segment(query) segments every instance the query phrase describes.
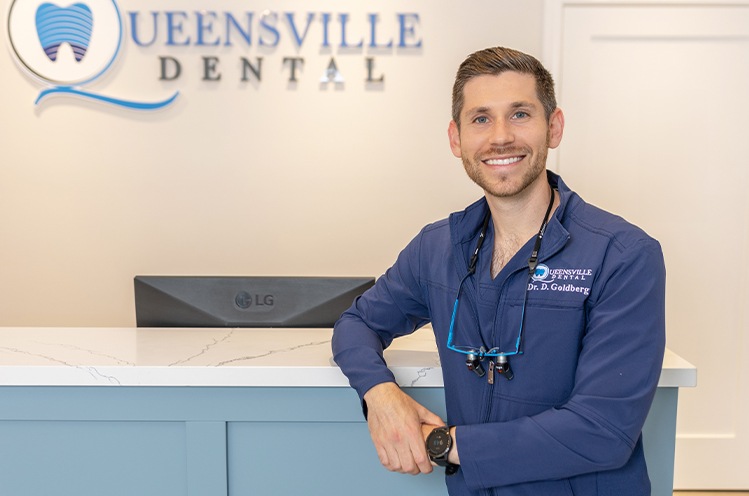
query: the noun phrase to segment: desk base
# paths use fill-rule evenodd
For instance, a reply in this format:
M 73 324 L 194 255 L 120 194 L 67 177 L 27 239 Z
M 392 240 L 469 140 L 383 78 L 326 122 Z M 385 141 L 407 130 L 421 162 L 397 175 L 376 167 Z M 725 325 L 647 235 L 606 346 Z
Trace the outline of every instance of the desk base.
M 354 391 L 347 388 L 321 388 L 116 387 L 0 387 L 0 478 L 3 496 L 101 496 L 204 496 L 272 494 L 343 495 L 341 488 L 355 488 L 358 496 L 390 494 L 447 495 L 441 470 L 419 477 L 391 473 L 380 466 Z M 677 388 L 659 388 L 645 431 L 645 445 L 654 496 L 670 496 L 672 490 Z M 437 414 L 445 418 L 442 388 L 408 388 L 403 389 Z

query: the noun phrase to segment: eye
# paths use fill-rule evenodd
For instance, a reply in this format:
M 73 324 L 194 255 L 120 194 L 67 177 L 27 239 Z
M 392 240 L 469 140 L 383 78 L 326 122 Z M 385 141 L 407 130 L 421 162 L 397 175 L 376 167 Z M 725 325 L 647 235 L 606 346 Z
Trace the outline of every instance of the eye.
M 478 124 L 484 124 L 488 122 L 489 121 L 487 117 L 485 116 L 479 116 L 475 118 L 473 122 L 474 122 Z
M 524 119 L 529 117 L 529 115 L 527 112 L 523 111 L 518 111 L 513 114 L 512 118 L 517 120 L 518 119 Z

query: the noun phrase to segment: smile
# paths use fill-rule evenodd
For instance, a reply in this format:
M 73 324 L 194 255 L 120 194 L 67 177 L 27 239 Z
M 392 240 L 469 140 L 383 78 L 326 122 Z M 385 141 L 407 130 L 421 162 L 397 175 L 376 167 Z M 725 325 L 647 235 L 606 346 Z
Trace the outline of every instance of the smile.
M 512 158 L 500 159 L 490 159 L 483 161 L 488 165 L 496 166 L 509 165 L 522 161 L 523 157 L 510 157 Z

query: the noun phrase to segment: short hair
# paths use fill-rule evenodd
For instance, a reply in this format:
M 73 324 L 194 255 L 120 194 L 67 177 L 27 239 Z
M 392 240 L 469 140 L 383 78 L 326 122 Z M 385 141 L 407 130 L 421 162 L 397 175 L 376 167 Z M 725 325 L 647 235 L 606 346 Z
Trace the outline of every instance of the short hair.
M 493 47 L 474 52 L 465 59 L 457 71 L 452 94 L 452 119 L 460 126 L 460 116 L 464 103 L 464 87 L 469 80 L 479 75 L 499 75 L 505 72 L 516 72 L 532 75 L 536 81 L 536 93 L 544 108 L 547 121 L 557 106 L 555 95 L 553 78 L 538 60 L 532 56 L 519 51 L 503 47 Z

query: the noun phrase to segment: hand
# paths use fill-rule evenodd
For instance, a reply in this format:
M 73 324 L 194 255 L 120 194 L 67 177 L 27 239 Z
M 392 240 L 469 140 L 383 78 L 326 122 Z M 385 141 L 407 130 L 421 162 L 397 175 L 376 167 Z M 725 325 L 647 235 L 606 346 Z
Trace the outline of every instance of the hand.
M 436 415 L 418 403 L 405 393 L 393 382 L 376 385 L 364 395 L 368 410 L 368 423 L 371 436 L 382 465 L 391 471 L 410 474 L 429 473 L 433 470 L 425 448 L 425 435 L 436 426 L 444 425 L 443 421 Z M 426 432 L 421 425 L 432 424 Z

